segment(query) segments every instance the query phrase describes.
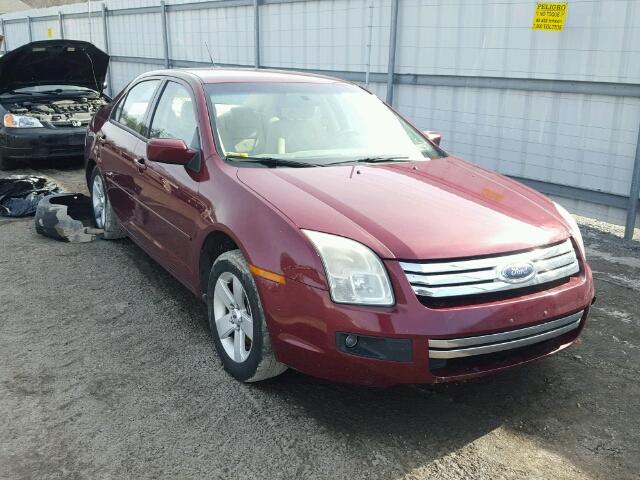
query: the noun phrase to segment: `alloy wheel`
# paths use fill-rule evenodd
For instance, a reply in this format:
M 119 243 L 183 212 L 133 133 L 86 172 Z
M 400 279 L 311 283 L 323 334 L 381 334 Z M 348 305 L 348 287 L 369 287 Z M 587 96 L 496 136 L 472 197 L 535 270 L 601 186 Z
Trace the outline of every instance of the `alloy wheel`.
M 91 192 L 93 209 L 95 221 L 98 228 L 105 228 L 106 212 L 106 200 L 104 186 L 101 176 L 98 173 L 94 178 Z
M 234 362 L 243 363 L 249 356 L 253 342 L 253 319 L 247 296 L 241 281 L 233 274 L 229 272 L 222 272 L 215 285 L 213 300 L 213 311 L 217 334 L 226 353 Z

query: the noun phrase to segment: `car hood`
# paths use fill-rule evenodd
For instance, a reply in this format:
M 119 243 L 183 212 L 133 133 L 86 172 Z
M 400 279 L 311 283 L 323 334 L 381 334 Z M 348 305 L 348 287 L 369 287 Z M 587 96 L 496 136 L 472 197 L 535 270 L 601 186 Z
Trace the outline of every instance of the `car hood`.
M 448 157 L 425 162 L 310 168 L 238 168 L 238 178 L 284 214 L 300 228 L 326 232 L 351 238 L 367 245 L 384 258 L 415 259 L 453 258 L 486 255 L 537 247 L 569 238 L 569 230 L 550 200 L 531 189 L 512 180 L 453 157 Z
M 109 55 L 88 42 L 69 40 L 49 40 L 34 42 L 24 45 L 9 52 L 0 58 L 0 93 L 22 88 L 43 85 L 69 85 L 89 88 L 102 93 L 103 87 L 109 62 Z

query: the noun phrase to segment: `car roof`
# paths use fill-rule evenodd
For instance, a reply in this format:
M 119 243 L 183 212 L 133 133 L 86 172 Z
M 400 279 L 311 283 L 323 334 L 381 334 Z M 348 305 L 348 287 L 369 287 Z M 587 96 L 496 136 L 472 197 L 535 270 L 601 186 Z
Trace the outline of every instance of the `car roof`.
M 149 72 L 144 76 L 156 74 L 180 76 L 180 73 L 189 74 L 197 77 L 201 82 L 206 84 L 213 83 L 243 83 L 266 82 L 309 83 L 350 83 L 343 80 L 326 76 L 314 74 L 291 71 L 287 71 L 268 69 L 238 68 L 226 68 L 211 67 L 207 68 L 186 68 Z

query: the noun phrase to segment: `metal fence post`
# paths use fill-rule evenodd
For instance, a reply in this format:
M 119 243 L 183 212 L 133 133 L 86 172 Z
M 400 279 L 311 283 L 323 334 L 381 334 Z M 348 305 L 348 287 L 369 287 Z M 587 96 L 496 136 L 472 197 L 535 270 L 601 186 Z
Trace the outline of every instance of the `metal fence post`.
M 7 51 L 6 45 L 7 43 L 7 39 L 6 35 L 4 22 L 4 18 L 0 18 L 0 24 L 1 34 L 3 38 L 2 45 L 0 45 L 2 52 L 6 53 Z
M 28 34 L 29 42 L 30 44 L 33 40 L 32 35 L 31 21 L 31 17 L 29 16 L 26 17 L 27 22 Z
M 58 12 L 59 30 L 60 38 L 62 39 L 66 38 L 64 36 L 64 22 L 62 10 Z
M 368 89 L 370 82 L 371 59 L 372 49 L 373 23 L 374 3 L 370 3 L 368 8 L 369 10 L 368 33 L 368 38 L 366 52 L 367 59 L 365 77 L 365 85 Z
M 87 13 L 88 17 L 89 35 L 89 42 L 93 44 L 93 28 L 92 13 L 91 0 L 87 0 Z
M 161 9 L 162 33 L 163 46 L 164 62 L 165 68 L 170 68 L 169 51 L 168 31 L 167 18 L 167 10 L 166 5 L 164 0 L 160 1 Z
M 395 67 L 396 48 L 397 36 L 398 13 L 399 9 L 399 0 L 392 0 L 391 11 L 390 39 L 389 44 L 388 72 L 387 73 L 387 87 L 386 100 L 389 105 L 393 104 L 394 87 L 395 75 L 394 77 Z
M 106 53 L 109 54 L 110 50 L 109 44 L 108 21 L 108 11 L 106 6 L 103 2 L 102 7 L 102 17 L 104 37 L 104 48 Z M 113 97 L 113 91 L 111 69 L 111 65 L 110 63 L 107 73 L 107 89 L 109 96 Z
M 625 240 L 631 240 L 633 237 L 638 209 L 640 190 L 640 126 L 639 128 L 638 139 L 636 147 L 635 159 L 630 190 L 629 203 L 625 227 L 625 232 L 624 236 Z
M 255 68 L 258 69 L 260 68 L 260 29 L 259 8 L 260 0 L 254 0 L 254 52 Z

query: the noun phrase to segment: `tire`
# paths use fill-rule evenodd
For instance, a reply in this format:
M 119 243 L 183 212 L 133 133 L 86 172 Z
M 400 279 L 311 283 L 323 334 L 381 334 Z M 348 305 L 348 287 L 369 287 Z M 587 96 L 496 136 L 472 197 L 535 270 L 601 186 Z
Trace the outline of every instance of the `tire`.
M 105 182 L 97 166 L 92 171 L 89 185 L 92 203 L 93 221 L 95 226 L 104 230 L 102 238 L 109 240 L 123 238 L 126 236 L 119 224 L 107 195 L 106 196 Z M 97 213 L 96 210 L 101 195 L 102 210 Z M 102 195 L 99 194 L 100 185 L 102 190 Z
M 2 156 L 1 152 L 0 155 L 0 170 L 8 170 L 12 165 L 10 161 Z
M 209 323 L 214 345 L 225 370 L 239 382 L 256 382 L 277 376 L 287 369 L 286 365 L 278 362 L 273 351 L 263 309 L 253 277 L 240 250 L 234 250 L 222 254 L 214 263 L 210 272 L 207 293 L 207 300 Z M 228 291 L 225 296 L 221 284 L 227 285 Z M 238 285 L 242 286 L 242 291 L 239 295 Z M 246 341 L 250 331 L 252 337 Z M 252 321 L 247 323 L 247 315 Z

